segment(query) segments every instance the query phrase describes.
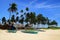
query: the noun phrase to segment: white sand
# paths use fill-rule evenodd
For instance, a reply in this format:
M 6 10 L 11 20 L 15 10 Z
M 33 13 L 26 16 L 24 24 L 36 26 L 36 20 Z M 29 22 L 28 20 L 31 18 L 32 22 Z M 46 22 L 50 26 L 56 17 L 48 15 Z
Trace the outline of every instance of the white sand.
M 23 33 L 19 31 L 18 31 L 15 33 L 8 33 L 7 30 L 0 30 L 0 40 L 60 40 L 60 30 L 43 30 L 46 32 L 38 32 L 38 34 L 33 34 Z

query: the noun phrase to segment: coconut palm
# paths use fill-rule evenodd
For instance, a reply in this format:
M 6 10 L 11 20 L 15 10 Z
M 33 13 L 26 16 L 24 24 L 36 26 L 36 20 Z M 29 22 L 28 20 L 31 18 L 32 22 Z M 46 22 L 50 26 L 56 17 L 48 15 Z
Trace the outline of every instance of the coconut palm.
M 24 17 L 22 17 L 19 21 L 19 23 L 23 24 L 24 20 Z
M 18 22 L 19 21 L 19 17 L 18 14 L 20 13 L 16 12 L 16 17 L 15 21 Z
M 47 24 L 47 20 L 43 15 L 42 19 L 42 23 L 43 25 Z
M 24 13 L 25 17 L 24 15 L 25 18 L 24 20 L 28 25 L 29 19 L 29 11 L 28 13 L 29 9 L 27 6 L 25 10 L 27 11 L 25 12 Z
M 15 17 L 16 16 L 12 15 L 11 20 L 11 22 L 15 22 Z
M 30 12 L 30 18 L 29 16 L 30 22 L 30 24 L 34 24 L 36 20 L 35 18 L 36 18 L 35 12 Z
M 10 7 L 8 9 L 8 10 L 10 13 L 9 19 L 10 21 L 11 13 L 18 11 L 17 10 L 17 5 L 14 3 L 10 4 Z
M 26 22 L 28 24 L 30 17 L 29 19 L 30 16 L 28 12 L 26 15 L 25 23 Z
M 19 11 L 22 13 L 23 13 L 23 10 Z
M 7 22 L 10 24 L 10 20 L 8 18 Z
M 20 13 L 16 12 L 16 16 L 17 15 Z
M 46 19 L 42 14 L 38 14 L 37 16 L 37 20 L 38 26 L 41 26 L 41 24 L 45 25 L 46 23 Z
M 25 10 L 27 11 L 23 14 L 25 15 L 30 12 L 28 12 L 29 10 L 29 8 L 27 6 Z
M 30 8 L 26 7 L 26 11 L 29 11 L 29 9 Z
M 16 22 L 18 22 L 19 21 L 19 17 L 17 16 L 16 18 Z
M 52 25 L 56 25 L 57 26 L 58 25 L 56 21 L 54 20 L 49 24 Z
M 43 15 L 42 14 L 38 14 L 37 17 L 38 22 L 37 20 L 38 24 L 41 24 L 43 19 Z
M 51 20 L 47 17 L 46 19 L 46 23 L 48 26 L 49 28 L 51 21 L 50 23 Z
M 5 24 L 6 22 L 6 18 L 4 16 L 2 19 L 2 23 Z

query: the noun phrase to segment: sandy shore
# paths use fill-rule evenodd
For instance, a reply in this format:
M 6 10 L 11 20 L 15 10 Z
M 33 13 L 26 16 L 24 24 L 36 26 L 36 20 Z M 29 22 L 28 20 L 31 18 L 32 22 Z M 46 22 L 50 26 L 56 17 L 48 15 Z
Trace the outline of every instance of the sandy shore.
M 23 33 L 20 31 L 15 32 L 17 33 L 8 33 L 7 30 L 0 30 L 0 40 L 60 40 L 60 30 L 52 30 L 48 29 L 50 30 L 43 30 L 46 32 L 41 32 L 41 31 L 37 33 L 39 34 L 33 34 Z

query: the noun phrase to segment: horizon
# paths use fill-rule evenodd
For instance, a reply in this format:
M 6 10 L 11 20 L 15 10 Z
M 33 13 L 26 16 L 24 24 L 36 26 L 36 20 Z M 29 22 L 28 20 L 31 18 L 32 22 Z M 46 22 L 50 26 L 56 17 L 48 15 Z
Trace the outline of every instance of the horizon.
M 60 25 L 60 18 L 59 20 L 60 16 L 60 0 L 42 0 L 44 1 L 40 0 L 28 0 L 30 1 L 26 0 L 21 0 L 23 1 L 19 0 L 0 0 L 0 6 L 1 4 L 0 9 L 0 19 L 2 19 L 2 17 L 6 17 L 8 20 L 9 16 L 9 11 L 8 13 L 9 4 L 14 3 L 16 3 L 17 4 L 18 12 L 21 13 L 19 12 L 22 8 L 24 11 L 27 6 L 29 9 L 29 11 L 36 12 L 36 15 L 40 14 L 38 13 L 43 14 L 43 16 L 47 17 L 52 20 L 56 20 L 58 24 L 59 27 Z M 4 13 L 5 13 L 5 14 L 4 15 Z

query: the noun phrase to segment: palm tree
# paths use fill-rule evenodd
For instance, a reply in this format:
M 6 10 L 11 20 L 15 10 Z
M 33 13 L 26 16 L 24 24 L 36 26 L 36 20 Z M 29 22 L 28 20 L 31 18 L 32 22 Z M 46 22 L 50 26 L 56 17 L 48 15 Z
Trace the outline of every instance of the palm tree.
M 23 13 L 23 10 L 19 11 L 22 13 Z
M 43 15 L 42 14 L 38 14 L 37 17 L 38 22 L 37 20 L 38 24 L 41 24 L 42 23 Z
M 25 10 L 27 11 L 25 12 L 24 13 L 24 19 L 25 17 L 24 21 L 28 23 L 29 19 L 28 21 L 29 17 L 29 11 L 28 13 L 29 9 L 27 6 Z
M 42 14 L 39 14 L 37 15 L 37 23 L 38 23 L 38 26 L 42 26 L 41 24 L 44 24 L 45 25 L 46 24 L 46 18 Z M 39 25 L 40 24 L 40 25 Z
M 36 26 L 37 20 L 37 18 L 35 12 L 30 12 L 30 22 L 31 26 L 36 27 L 38 26 Z M 34 29 L 35 29 L 35 28 L 34 27 Z
M 24 13 L 24 21 L 27 22 L 28 25 L 28 23 L 29 19 L 28 21 L 29 17 L 28 19 L 29 14 L 28 10 L 29 12 L 29 8 L 27 6 L 25 10 L 27 11 L 25 12 Z
M 29 11 L 29 9 L 30 8 L 26 7 L 26 11 Z
M 28 26 L 26 27 L 31 27 L 33 25 L 31 24 L 35 24 L 36 26 L 36 21 L 37 23 L 35 12 L 29 12 L 31 13 L 27 13 L 26 16 L 25 22 L 27 23 Z M 31 26 L 28 25 L 29 23 Z
M 19 23 L 23 24 L 24 20 L 24 17 L 20 19 L 19 22 Z
M 10 13 L 9 19 L 10 21 L 11 13 L 18 11 L 17 10 L 17 5 L 14 3 L 10 4 L 10 7 L 8 9 L 8 10 Z
M 28 24 L 30 18 L 30 14 L 28 13 L 27 12 L 25 22 Z
M 24 15 L 19 16 L 22 18 L 23 16 Z
M 46 20 L 46 24 L 48 25 L 49 28 L 50 23 L 51 23 L 49 18 L 47 16 Z
M 6 22 L 6 18 L 4 16 L 2 19 L 2 23 L 5 24 Z
M 51 25 L 56 25 L 57 27 L 57 23 L 54 19 L 50 24 Z
M 36 19 L 35 20 L 36 17 L 35 12 L 30 12 L 30 16 L 29 14 L 30 18 L 29 16 L 30 22 L 30 24 L 34 24 Z
M 27 11 L 23 14 L 25 15 L 30 12 L 28 12 L 29 10 L 29 8 L 27 6 L 25 10 Z
M 20 13 L 16 12 L 16 17 L 15 21 L 18 22 L 19 21 L 19 17 L 18 14 Z
M 10 24 L 10 20 L 8 18 L 7 22 Z
M 22 13 L 23 13 L 23 10 L 19 11 Z M 23 16 L 23 15 L 24 14 L 20 15 Z
M 17 16 L 16 18 L 16 22 L 18 22 L 19 21 L 19 17 Z
M 45 25 L 47 21 L 48 20 L 44 17 L 42 17 L 42 24 Z
M 16 12 L 16 16 L 17 15 L 20 13 Z
M 11 20 L 11 22 L 15 22 L 15 17 L 16 16 L 12 15 Z

